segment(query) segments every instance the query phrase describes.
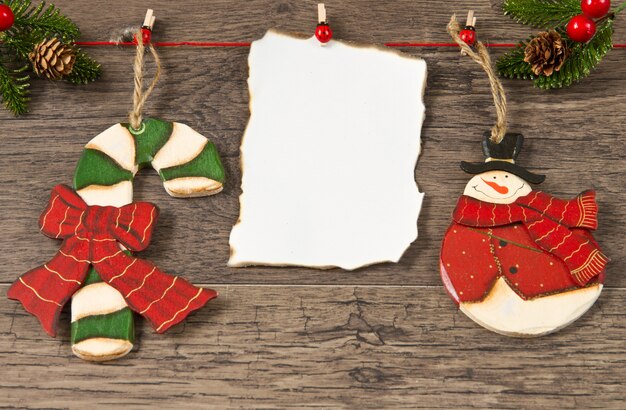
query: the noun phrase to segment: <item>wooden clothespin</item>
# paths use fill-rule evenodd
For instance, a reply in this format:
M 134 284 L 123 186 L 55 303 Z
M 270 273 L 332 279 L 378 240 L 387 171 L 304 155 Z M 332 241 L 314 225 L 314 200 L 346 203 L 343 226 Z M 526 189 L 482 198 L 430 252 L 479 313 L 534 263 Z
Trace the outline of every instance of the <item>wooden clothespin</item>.
M 326 13 L 325 4 L 323 3 L 318 3 L 318 24 L 322 24 L 326 23 Z
M 152 9 L 148 9 L 141 28 L 142 37 L 143 45 L 151 43 L 151 36 L 152 32 L 155 22 L 156 18 Z
M 330 41 L 332 37 L 332 31 L 328 24 L 327 19 L 326 11 L 324 3 L 318 3 L 318 22 L 317 27 L 315 33 L 316 38 L 320 41 L 321 45 L 324 45 Z
M 466 22 L 466 26 L 473 27 L 475 27 L 476 21 L 476 17 L 474 17 L 474 12 L 473 10 L 469 10 Z

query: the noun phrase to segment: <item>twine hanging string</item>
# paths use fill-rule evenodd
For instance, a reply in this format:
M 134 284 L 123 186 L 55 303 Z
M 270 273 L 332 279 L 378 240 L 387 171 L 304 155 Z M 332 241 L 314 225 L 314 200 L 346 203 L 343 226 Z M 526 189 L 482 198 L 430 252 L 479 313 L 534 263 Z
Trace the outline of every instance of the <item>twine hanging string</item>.
M 455 15 L 453 15 L 447 27 L 448 32 L 452 38 L 459 46 L 463 53 L 467 55 L 481 66 L 486 73 L 489 79 L 496 110 L 496 122 L 491 131 L 491 141 L 498 144 L 502 141 L 506 132 L 506 121 L 507 104 L 505 92 L 494 70 L 489 53 L 485 45 L 481 41 L 476 41 L 474 47 L 471 47 L 460 38 L 460 34 L 461 27 L 457 20 Z
M 151 42 L 148 47 L 155 61 L 156 67 L 156 71 L 153 80 L 145 91 L 143 86 L 144 74 L 144 63 L 145 47 L 143 41 L 141 29 L 135 36 L 137 44 L 136 50 L 136 54 L 134 62 L 134 83 L 133 108 L 129 115 L 129 120 L 131 127 L 135 130 L 140 130 L 142 123 L 142 116 L 143 108 L 147 99 L 152 92 L 161 75 L 161 62 L 155 48 Z

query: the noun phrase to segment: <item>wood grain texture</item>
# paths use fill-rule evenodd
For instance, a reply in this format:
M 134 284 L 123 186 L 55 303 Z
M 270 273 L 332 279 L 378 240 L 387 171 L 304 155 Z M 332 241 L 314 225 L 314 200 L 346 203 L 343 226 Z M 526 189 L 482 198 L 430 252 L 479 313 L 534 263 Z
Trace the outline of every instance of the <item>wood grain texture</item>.
M 511 339 L 482 330 L 454 308 L 441 288 L 326 286 L 233 286 L 216 286 L 222 296 L 208 307 L 199 311 L 166 336 L 154 334 L 145 323 L 140 329 L 139 349 L 123 360 L 97 365 L 79 361 L 69 353 L 67 331 L 55 340 L 44 336 L 35 319 L 5 302 L 0 308 L 3 375 L 0 385 L 7 404 L 38 407 L 84 407 L 88 405 L 138 407 L 152 402 L 163 408 L 191 407 L 294 408 L 308 407 L 331 408 L 341 405 L 352 408 L 532 408 L 543 407 L 616 408 L 623 406 L 623 341 L 626 336 L 623 309 L 624 299 L 622 291 L 608 290 L 601 301 L 583 318 L 560 333 L 537 339 Z
M 0 246 L 3 262 L 0 272 L 0 364 L 5 374 L 0 383 L 0 405 L 43 407 L 125 404 L 136 407 L 148 404 L 233 407 L 471 407 L 620 408 L 626 381 L 622 367 L 626 360 L 624 303 L 626 298 L 624 231 L 626 192 L 623 130 L 626 83 L 625 50 L 612 50 L 592 76 L 571 88 L 544 92 L 523 81 L 504 81 L 509 101 L 510 130 L 523 133 L 527 140 L 518 162 L 549 177 L 540 188 L 552 194 L 568 198 L 587 188 L 597 188 L 600 208 L 598 239 L 610 261 L 604 293 L 596 306 L 576 324 L 555 335 L 536 340 L 509 339 L 484 331 L 457 312 L 444 293 L 438 274 L 438 249 L 457 199 L 469 178 L 458 167 L 459 160 L 481 161 L 480 136 L 495 120 L 488 83 L 481 69 L 451 48 L 404 49 L 428 63 L 427 115 L 422 134 L 423 151 L 416 170 L 418 185 L 426 194 L 419 224 L 419 236 L 399 264 L 383 264 L 352 272 L 287 268 L 227 269 L 229 230 L 239 215 L 239 145 L 248 117 L 247 48 L 161 48 L 164 76 L 147 105 L 146 114 L 186 123 L 213 141 L 223 157 L 228 179 L 224 192 L 211 198 L 177 199 L 168 196 L 152 170 L 137 176 L 135 198 L 156 202 L 162 211 L 152 244 L 142 255 L 164 270 L 219 289 L 223 295 L 170 334 L 155 336 L 144 323 L 139 334 L 139 351 L 118 362 L 98 367 L 72 357 L 68 341 L 69 318 L 64 316 L 59 340 L 48 338 L 33 318 L 4 296 L 7 286 L 20 274 L 51 258 L 60 244 L 41 235 L 36 222 L 54 184 L 69 183 L 84 144 L 108 126 L 124 120 L 131 106 L 133 49 L 109 47 L 86 50 L 103 64 L 103 79 L 86 87 L 40 81 L 33 82 L 30 114 L 17 119 L 0 110 L 2 149 L 0 160 L 0 224 L 5 230 Z M 326 4 L 335 37 L 363 42 L 412 41 L 449 41 L 444 28 L 451 14 L 475 8 L 483 40 L 512 42 L 533 32 L 501 15 L 498 1 L 429 2 L 424 0 L 373 1 L 339 0 Z M 246 41 L 261 37 L 268 27 L 303 32 L 314 30 L 317 2 L 300 0 L 235 2 L 226 0 L 169 2 L 154 0 L 149 3 L 158 17 L 154 40 Z M 138 24 L 145 13 L 146 3 L 112 0 L 104 10 L 94 10 L 94 2 L 59 0 L 54 3 L 81 26 L 84 40 L 104 40 L 127 25 Z M 614 41 L 626 43 L 626 20 L 620 16 Z M 493 49 L 494 59 L 506 50 Z

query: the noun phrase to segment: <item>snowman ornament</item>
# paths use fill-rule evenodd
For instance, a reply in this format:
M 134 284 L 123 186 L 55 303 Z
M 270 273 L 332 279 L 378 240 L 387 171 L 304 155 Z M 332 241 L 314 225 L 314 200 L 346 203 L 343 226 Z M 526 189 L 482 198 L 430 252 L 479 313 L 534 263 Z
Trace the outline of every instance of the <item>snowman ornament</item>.
M 440 262 L 441 277 L 447 291 L 463 313 L 486 328 L 503 335 L 526 337 L 543 335 L 561 329 L 577 319 L 591 307 L 601 293 L 605 267 L 608 260 L 599 249 L 590 231 L 597 227 L 597 207 L 593 190 L 584 192 L 572 200 L 565 201 L 533 189 L 532 185 L 542 183 L 546 176 L 533 173 L 514 163 L 524 143 L 522 134 L 507 134 L 499 144 L 493 143 L 486 134 L 482 149 L 487 157 L 484 163 L 461 162 L 461 169 L 474 175 L 468 182 L 453 214 L 453 221 L 443 239 Z
M 494 72 L 486 47 L 479 40 L 468 44 L 462 39 L 460 26 L 454 16 L 448 26 L 448 31 L 466 55 L 482 66 L 489 78 L 496 108 L 497 120 L 492 130 L 484 135 L 483 150 L 487 160 L 480 163 L 461 162 L 461 168 L 472 176 L 457 204 L 452 216 L 453 220 L 443 239 L 440 257 L 440 272 L 445 289 L 464 314 L 487 329 L 507 336 L 526 337 L 540 336 L 559 330 L 582 316 L 594 303 L 601 293 L 608 259 L 601 251 L 591 232 L 597 228 L 598 209 L 594 191 L 586 191 L 571 200 L 563 200 L 533 188 L 545 180 L 545 176 L 533 173 L 516 163 L 524 142 L 522 134 L 506 133 L 506 97 L 502 86 Z M 475 20 L 471 11 L 465 28 L 474 30 Z

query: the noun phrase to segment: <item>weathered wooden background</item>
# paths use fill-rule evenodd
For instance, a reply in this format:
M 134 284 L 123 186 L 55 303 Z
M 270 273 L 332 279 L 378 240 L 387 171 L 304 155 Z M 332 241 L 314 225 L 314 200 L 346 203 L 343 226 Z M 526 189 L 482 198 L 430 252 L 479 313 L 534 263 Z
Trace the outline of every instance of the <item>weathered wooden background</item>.
M 601 225 L 597 237 L 611 260 L 604 292 L 595 307 L 573 325 L 556 334 L 537 339 L 510 339 L 484 330 L 457 311 L 443 290 L 438 273 L 438 250 L 452 210 L 468 178 L 458 167 L 459 160 L 482 160 L 479 140 L 494 118 L 487 80 L 479 68 L 452 48 L 411 48 L 403 51 L 423 57 L 428 63 L 427 117 L 423 130 L 423 152 L 416 171 L 419 187 L 427 193 L 419 225 L 420 235 L 399 264 L 384 264 L 352 272 L 285 268 L 227 269 L 229 230 L 238 217 L 239 145 L 248 117 L 247 48 L 161 48 L 165 75 L 147 106 L 148 114 L 187 123 L 216 142 L 226 164 L 229 180 L 224 192 L 215 197 L 185 200 L 169 198 L 152 171 L 137 177 L 136 198 L 156 202 L 163 210 L 153 243 L 143 255 L 167 271 L 220 291 L 220 298 L 165 335 L 155 335 L 146 323 L 139 321 L 137 350 L 123 359 L 102 365 L 83 362 L 70 353 L 67 312 L 62 318 L 60 337 L 50 338 L 20 305 L 5 298 L 8 286 L 18 275 L 51 258 L 60 244 L 41 235 L 36 222 L 54 184 L 69 183 L 84 143 L 109 126 L 126 118 L 132 90 L 132 48 L 100 47 L 86 50 L 103 64 L 103 79 L 86 87 L 34 81 L 30 114 L 17 119 L 0 109 L 0 224 L 2 228 L 0 282 L 0 406 L 42 407 L 178 407 L 471 408 L 625 408 L 626 370 L 626 254 L 624 232 L 626 194 L 623 125 L 626 107 L 626 50 L 613 50 L 597 70 L 580 85 L 552 92 L 539 91 L 526 82 L 504 81 L 510 103 L 510 128 L 524 133 L 528 140 L 520 162 L 549 176 L 542 189 L 560 196 L 571 196 L 588 187 L 598 189 Z M 84 40 L 105 40 L 124 27 L 141 21 L 148 5 L 157 15 L 155 40 L 247 41 L 261 37 L 268 27 L 312 33 L 316 16 L 315 0 L 289 0 L 144 2 L 115 0 L 106 2 L 59 0 L 55 3 L 81 26 Z M 336 38 L 378 43 L 393 41 L 449 41 L 444 28 L 451 14 L 476 9 L 480 35 L 485 41 L 512 42 L 532 32 L 502 15 L 499 2 L 478 1 L 440 2 L 422 0 L 360 1 L 327 1 Z M 615 42 L 626 42 L 626 19 L 619 17 Z M 494 58 L 505 51 L 493 49 Z

